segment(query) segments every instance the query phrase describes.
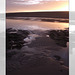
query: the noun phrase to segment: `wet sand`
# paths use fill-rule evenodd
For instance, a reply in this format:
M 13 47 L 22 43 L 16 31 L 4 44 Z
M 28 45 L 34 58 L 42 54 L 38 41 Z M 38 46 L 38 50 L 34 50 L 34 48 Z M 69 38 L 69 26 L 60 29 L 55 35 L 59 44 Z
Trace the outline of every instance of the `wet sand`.
M 36 61 L 34 61 L 32 60 L 30 64 L 26 65 L 23 65 L 23 67 L 15 69 L 16 68 L 12 68 L 15 70 L 8 72 L 8 75 L 57 75 L 55 74 L 60 75 L 68 75 L 69 73 L 68 68 L 65 66 L 60 65 L 60 63 L 59 62 L 54 60 L 51 58 L 47 58 L 41 57 L 43 58 L 37 58 Z M 13 66 L 14 66 L 14 65 L 13 64 Z
M 47 33 L 49 32 L 47 31 L 40 31 L 34 30 L 36 31 L 30 31 L 30 33 L 27 38 L 23 39 L 28 43 L 25 43 L 25 47 L 24 45 L 21 49 L 18 49 L 14 48 L 16 49 L 7 50 L 7 54 L 12 54 L 12 57 L 9 59 L 7 59 L 7 75 L 51 75 L 49 74 L 54 75 L 67 75 L 69 74 L 68 61 L 68 46 L 65 48 L 62 47 L 57 45 L 54 40 L 53 40 L 49 37 Z M 60 57 L 60 60 L 57 60 L 54 56 L 56 55 Z M 65 57 L 66 59 L 64 59 Z M 67 60 L 67 63 L 66 61 Z

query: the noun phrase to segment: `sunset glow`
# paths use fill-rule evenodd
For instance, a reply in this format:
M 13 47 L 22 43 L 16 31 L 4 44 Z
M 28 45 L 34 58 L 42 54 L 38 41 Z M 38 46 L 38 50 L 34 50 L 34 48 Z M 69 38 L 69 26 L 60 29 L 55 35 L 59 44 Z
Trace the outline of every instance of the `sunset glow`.
M 11 1 L 7 0 L 6 4 L 7 2 L 6 6 L 8 7 L 6 7 L 7 13 L 10 12 L 36 12 L 49 11 L 68 11 L 68 0 L 9 0 Z

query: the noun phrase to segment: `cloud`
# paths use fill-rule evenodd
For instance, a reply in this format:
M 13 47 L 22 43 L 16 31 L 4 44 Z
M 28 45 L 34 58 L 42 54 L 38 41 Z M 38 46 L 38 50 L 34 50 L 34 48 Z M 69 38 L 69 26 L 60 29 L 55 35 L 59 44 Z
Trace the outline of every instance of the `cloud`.
M 40 4 L 44 4 L 45 2 L 56 1 L 68 1 L 66 0 L 16 0 L 12 3 L 16 4 L 25 5 L 31 5 Z
M 39 4 L 44 0 L 19 0 L 13 3 L 18 4 L 30 5 Z

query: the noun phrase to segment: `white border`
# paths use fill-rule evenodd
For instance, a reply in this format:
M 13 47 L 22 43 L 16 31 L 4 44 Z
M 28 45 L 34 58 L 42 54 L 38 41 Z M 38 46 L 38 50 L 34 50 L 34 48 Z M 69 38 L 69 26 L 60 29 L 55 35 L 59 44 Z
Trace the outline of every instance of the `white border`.
M 6 30 L 5 26 L 6 28 L 5 23 L 5 0 L 0 0 L 0 75 L 5 75 L 6 73 L 6 61 L 5 57 L 6 59 L 5 46 L 5 28 Z
M 75 36 L 75 0 L 69 0 L 69 12 L 70 10 L 69 15 L 69 22 L 70 28 L 69 26 L 70 30 L 69 28 L 70 36 L 69 34 L 70 39 L 68 40 L 70 41 L 69 44 L 70 42 L 69 49 L 69 75 L 75 75 L 75 38 L 74 40 Z
M 5 31 L 6 27 L 5 22 L 6 24 L 5 17 L 5 9 L 6 11 L 5 7 L 6 9 L 5 5 L 6 7 L 6 2 L 5 1 L 7 0 L 0 0 L 0 75 L 5 75 L 6 73 L 5 69 L 6 71 L 6 64 L 5 57 L 6 59 L 5 54 L 6 56 L 5 51 Z M 75 20 L 72 16 L 75 16 L 74 11 L 75 13 L 75 1 L 73 0 L 69 0 L 69 7 L 70 13 L 69 14 L 70 18 L 69 16 L 70 20 L 71 20 L 69 26 L 70 24 L 70 33 L 71 35 L 74 30 L 75 32 L 75 25 L 74 27 L 75 23 L 72 22 L 72 18 L 73 20 L 75 22 Z M 69 72 L 70 74 L 68 75 L 75 75 L 75 50 L 74 46 L 71 50 L 70 48 L 70 51 L 69 54 L 70 52 L 69 57 L 69 70 L 70 68 Z M 70 36 L 70 47 L 72 47 L 71 41 L 72 43 L 71 39 L 72 41 L 72 36 Z M 75 41 L 74 39 L 73 41 Z M 72 13 L 73 13 L 73 14 L 72 15 Z M 2 14 L 3 14 L 3 15 L 2 16 Z M 74 33 L 74 35 L 75 35 L 75 34 Z

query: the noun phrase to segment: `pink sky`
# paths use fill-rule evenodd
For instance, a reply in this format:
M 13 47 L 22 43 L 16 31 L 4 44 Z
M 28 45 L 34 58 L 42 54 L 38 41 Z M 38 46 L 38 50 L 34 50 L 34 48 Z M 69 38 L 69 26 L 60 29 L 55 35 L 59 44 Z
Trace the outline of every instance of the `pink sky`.
M 43 11 L 68 11 L 68 0 L 7 0 L 6 3 L 7 8 L 6 6 L 7 13 L 8 12 L 30 12 Z

